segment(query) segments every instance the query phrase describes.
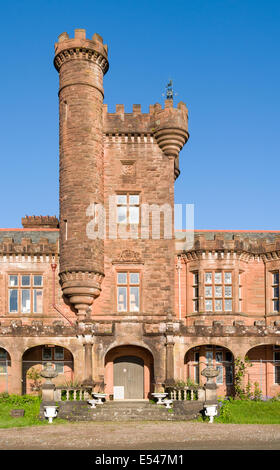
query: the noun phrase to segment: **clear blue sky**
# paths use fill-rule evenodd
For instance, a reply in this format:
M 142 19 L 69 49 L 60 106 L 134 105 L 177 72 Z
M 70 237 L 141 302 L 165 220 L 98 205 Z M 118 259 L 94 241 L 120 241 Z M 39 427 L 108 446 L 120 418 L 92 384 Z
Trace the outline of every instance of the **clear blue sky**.
M 279 230 L 280 154 L 279 150 L 280 104 L 279 56 L 280 36 L 280 0 L 175 0 L 171 1 L 81 0 L 14 0 L 10 2 L 0 0 L 1 11 L 0 28 L 2 41 L 0 86 L 1 104 L 1 182 L 0 186 L 1 206 L 0 227 L 20 227 L 23 215 L 58 215 L 58 75 L 53 66 L 54 43 L 60 33 L 67 31 L 71 37 L 75 28 L 85 28 L 90 38 L 95 31 L 100 34 L 109 47 L 110 68 L 104 80 L 105 100 L 112 112 L 116 103 L 124 103 L 129 113 L 133 103 L 141 103 L 143 112 L 147 112 L 149 104 L 163 101 L 162 93 L 169 78 L 173 78 L 177 101 L 184 101 L 188 105 L 190 140 L 181 153 L 181 174 L 175 185 L 175 203 L 195 204 L 195 229 L 248 229 Z

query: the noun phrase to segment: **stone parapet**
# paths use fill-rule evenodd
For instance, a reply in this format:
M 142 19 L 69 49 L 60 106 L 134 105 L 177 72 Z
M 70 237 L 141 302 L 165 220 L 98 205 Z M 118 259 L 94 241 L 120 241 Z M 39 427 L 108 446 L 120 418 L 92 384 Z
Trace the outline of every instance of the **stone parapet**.
M 32 215 L 34 216 L 25 216 L 25 217 L 21 219 L 23 228 L 54 228 L 54 229 L 59 227 L 59 222 L 56 216 L 38 216 Z
M 10 237 L 3 237 L 0 243 L 0 254 L 5 255 L 40 255 L 47 254 L 54 255 L 59 253 L 59 247 L 58 238 L 55 243 L 51 243 L 47 237 L 41 237 L 38 241 L 34 243 L 31 238 L 26 238 L 22 237 L 20 243 L 15 242 L 14 238 Z
M 202 258 L 204 254 L 215 252 L 222 258 L 224 254 L 236 253 L 243 257 L 243 259 L 257 256 L 261 256 L 266 261 L 273 259 L 280 259 L 280 232 L 252 232 L 226 232 L 220 231 L 214 232 L 208 231 L 204 233 L 194 233 L 193 246 L 191 247 L 185 245 L 189 237 L 187 233 L 177 231 L 176 236 L 176 241 L 177 251 L 185 252 L 188 259 L 197 259 Z
M 55 321 L 51 324 L 45 324 L 40 320 L 33 320 L 30 325 L 23 324 L 21 320 L 13 320 L 11 321 L 0 322 L 0 337 L 10 336 L 21 337 L 73 337 L 89 335 L 112 335 L 114 332 L 114 325 L 110 322 L 88 323 L 77 323 L 72 326 L 61 321 Z

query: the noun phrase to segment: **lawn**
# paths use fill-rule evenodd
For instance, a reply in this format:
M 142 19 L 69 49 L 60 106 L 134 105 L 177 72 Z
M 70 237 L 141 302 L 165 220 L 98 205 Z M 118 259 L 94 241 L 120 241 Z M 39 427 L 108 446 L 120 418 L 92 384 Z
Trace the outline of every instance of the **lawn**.
M 39 415 L 40 405 L 41 401 L 39 397 L 27 395 L 20 396 L 12 395 L 0 394 L 0 428 L 21 427 L 37 425 L 44 425 L 48 424 L 48 419 L 43 420 L 39 419 Z M 25 411 L 24 417 L 12 417 L 10 413 L 14 409 L 24 409 Z M 65 420 L 55 419 L 53 423 L 61 423 L 65 422 Z
M 221 405 L 220 412 L 220 416 L 213 420 L 218 423 L 249 424 L 280 424 L 280 401 L 276 400 L 261 401 L 247 400 L 225 400 L 219 404 Z

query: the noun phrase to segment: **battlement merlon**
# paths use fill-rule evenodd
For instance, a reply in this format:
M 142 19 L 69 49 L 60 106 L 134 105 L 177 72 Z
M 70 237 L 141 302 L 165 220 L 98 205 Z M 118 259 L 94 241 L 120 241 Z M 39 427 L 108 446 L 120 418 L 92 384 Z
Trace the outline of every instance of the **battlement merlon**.
M 58 40 L 55 44 L 55 52 L 54 65 L 58 72 L 62 64 L 70 60 L 78 60 L 85 59 L 94 62 L 101 67 L 103 74 L 105 75 L 109 68 L 108 55 L 108 46 L 103 44 L 103 39 L 99 34 L 95 33 L 90 40 L 86 38 L 86 29 L 75 29 L 74 38 L 69 38 L 67 31 L 59 35 Z
M 180 102 L 176 109 L 173 105 L 173 100 L 169 99 L 165 101 L 164 109 L 159 103 L 150 106 L 149 113 L 141 113 L 141 105 L 133 104 L 133 113 L 125 113 L 124 105 L 120 104 L 116 105 L 116 113 L 108 113 L 107 105 L 103 105 L 103 126 L 105 134 L 121 135 L 128 134 L 149 134 L 154 136 L 158 145 L 165 155 L 174 159 L 174 173 L 176 179 L 179 174 L 179 153 L 189 138 L 188 127 L 188 111 L 185 103 Z
M 25 217 L 21 219 L 23 228 L 34 228 L 38 227 L 45 228 L 57 228 L 59 227 L 59 223 L 58 219 L 54 216 L 38 216 L 32 215 L 34 216 L 25 216 Z
M 260 232 L 260 233 L 249 232 L 245 234 L 237 233 L 226 234 L 222 233 L 213 234 L 212 233 L 213 238 L 208 238 L 211 234 L 195 233 L 192 241 L 185 231 L 176 235 L 176 245 L 178 254 L 181 253 L 202 252 L 207 253 L 216 252 L 241 253 L 241 252 L 249 254 L 253 256 L 260 256 L 264 262 L 272 260 L 280 259 L 280 233 L 271 233 L 266 236 Z M 261 234 L 265 236 L 260 237 Z

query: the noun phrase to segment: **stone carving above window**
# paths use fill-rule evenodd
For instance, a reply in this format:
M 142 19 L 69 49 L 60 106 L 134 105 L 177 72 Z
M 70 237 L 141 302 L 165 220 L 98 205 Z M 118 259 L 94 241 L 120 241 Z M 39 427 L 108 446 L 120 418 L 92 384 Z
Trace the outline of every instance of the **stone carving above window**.
M 113 260 L 113 264 L 128 263 L 143 264 L 143 262 L 141 258 L 140 253 L 135 251 L 129 250 L 123 250 L 116 259 Z
M 134 161 L 121 161 L 121 176 L 123 177 L 130 178 L 134 178 L 136 175 L 136 166 Z

